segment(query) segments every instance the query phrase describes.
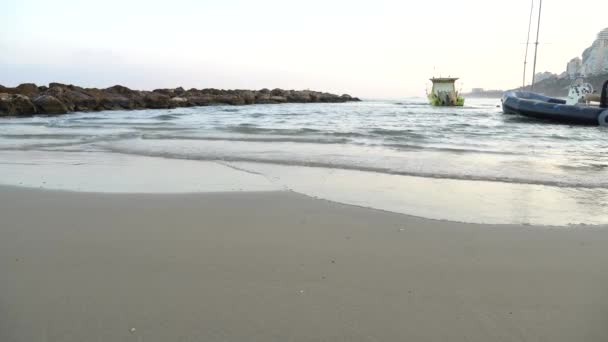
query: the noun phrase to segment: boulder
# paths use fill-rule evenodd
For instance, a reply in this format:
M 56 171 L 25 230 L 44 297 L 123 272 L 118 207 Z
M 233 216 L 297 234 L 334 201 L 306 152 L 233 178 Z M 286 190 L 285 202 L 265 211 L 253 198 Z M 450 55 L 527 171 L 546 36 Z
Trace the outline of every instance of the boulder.
M 288 95 L 288 92 L 284 90 L 277 88 L 275 89 L 274 89 L 269 93 L 273 96 L 282 96 L 284 97 Z
M 16 87 L 18 94 L 24 95 L 30 98 L 31 98 L 35 97 L 39 95 L 39 90 L 37 86 L 35 84 L 31 83 L 24 83 Z
M 256 100 L 256 95 L 253 91 L 245 90 L 241 90 L 239 92 L 238 90 L 238 95 L 242 100 L 244 105 L 245 104 L 255 104 Z
M 207 106 L 211 104 L 212 100 L 212 96 L 206 95 L 196 95 L 187 97 L 189 105 L 194 106 Z
M 107 92 L 118 94 L 119 94 L 128 98 L 130 98 L 140 96 L 139 92 L 120 85 L 115 85 L 104 90 Z
M 237 95 L 234 95 L 226 94 L 224 95 L 219 95 L 215 97 L 214 102 L 217 103 L 221 104 L 238 105 L 243 105 L 246 103 L 245 102 L 242 98 Z
M 14 94 L 0 93 L 0 116 L 32 115 L 37 113 L 36 107 L 27 96 L 19 94 Z
M 48 87 L 50 88 L 55 87 L 59 87 L 64 88 L 68 86 L 65 84 L 55 82 L 51 82 Z
M 39 93 L 38 87 L 34 84 L 30 83 L 25 83 L 13 88 L 1 86 L 0 91 L 0 93 L 15 94 L 26 95 L 24 96 L 30 97 L 34 97 L 38 95 Z
M 171 106 L 174 107 L 187 107 L 189 103 L 188 99 L 183 97 L 174 97 L 169 100 Z
M 303 103 L 311 102 L 311 98 L 310 93 L 309 91 L 290 91 L 289 95 L 287 97 L 288 102 Z
M 100 102 L 103 106 L 105 108 L 111 107 L 113 109 L 129 109 L 152 108 L 167 108 L 165 107 L 147 107 L 147 101 L 144 93 L 153 93 L 151 92 L 143 92 L 132 90 L 123 86 L 118 85 L 102 90 L 101 91 L 101 97 Z
M 223 94 L 224 93 L 223 90 L 216 89 L 212 88 L 206 88 L 201 90 L 202 94 L 207 95 L 211 95 L 218 96 Z
M 175 96 L 176 95 L 174 90 L 172 89 L 156 89 L 152 91 L 155 93 L 157 93 L 171 97 Z
M 50 95 L 41 95 L 32 100 L 37 109 L 38 113 L 45 114 L 64 114 L 68 112 L 68 110 L 64 103 L 63 103 L 55 97 Z
M 170 98 L 169 96 L 154 92 L 146 92 L 144 96 L 144 100 L 145 108 L 157 109 L 170 108 L 174 108 L 174 104 L 170 102 Z
M 263 92 L 261 91 L 257 93 L 255 97 L 255 103 L 260 104 L 269 104 L 273 102 L 269 99 L 271 98 L 270 92 Z
M 287 98 L 283 96 L 270 96 L 270 101 L 273 103 L 285 103 L 287 102 Z
M 98 109 L 99 102 L 92 96 L 77 88 L 73 90 L 67 90 L 64 95 L 62 99 L 66 106 L 71 107 L 70 110 L 77 111 L 92 111 Z

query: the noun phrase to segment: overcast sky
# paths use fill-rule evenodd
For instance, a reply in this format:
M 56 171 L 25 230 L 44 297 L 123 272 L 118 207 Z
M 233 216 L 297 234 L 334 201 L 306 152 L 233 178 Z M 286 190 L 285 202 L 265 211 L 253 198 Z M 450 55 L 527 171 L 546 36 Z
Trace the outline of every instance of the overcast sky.
M 460 76 L 463 87 L 508 88 L 520 85 L 530 6 L 529 0 L 430 0 L 422 1 L 388 0 L 359 1 L 325 0 L 292 1 L 288 0 L 228 0 L 200 1 L 112 0 L 98 1 L 76 0 L 6 0 L 0 12 L 0 84 L 12 86 L 25 82 L 44 84 L 53 81 L 100 87 L 122 84 L 134 88 L 183 87 L 316 89 L 367 97 L 397 97 L 423 95 L 430 76 L 445 75 Z M 608 26 L 608 0 L 588 0 L 575 3 L 563 0 L 544 0 L 538 64 L 538 71 L 562 72 L 570 59 L 580 55 L 593 41 L 599 31 Z

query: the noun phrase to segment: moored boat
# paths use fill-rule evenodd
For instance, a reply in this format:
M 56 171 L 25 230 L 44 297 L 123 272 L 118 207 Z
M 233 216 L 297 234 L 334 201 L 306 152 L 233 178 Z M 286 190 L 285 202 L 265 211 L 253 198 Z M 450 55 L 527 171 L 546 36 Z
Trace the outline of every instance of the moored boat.
M 453 78 L 434 78 L 430 79 L 433 85 L 431 92 L 427 94 L 430 104 L 434 106 L 463 106 L 465 100 L 456 90 L 455 83 L 459 78 Z
M 591 106 L 567 104 L 566 100 L 549 97 L 532 92 L 518 91 L 511 91 L 507 92 L 503 95 L 502 102 L 503 112 L 506 114 L 517 114 L 538 119 L 562 123 L 572 124 L 608 126 L 608 80 L 603 85 L 599 106 Z

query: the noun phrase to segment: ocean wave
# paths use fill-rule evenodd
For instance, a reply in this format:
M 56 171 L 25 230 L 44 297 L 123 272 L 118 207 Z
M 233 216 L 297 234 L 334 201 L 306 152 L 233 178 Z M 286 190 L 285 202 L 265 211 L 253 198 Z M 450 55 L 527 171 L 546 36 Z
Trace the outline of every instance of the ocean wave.
M 22 151 L 45 150 L 51 148 L 74 146 L 80 146 L 82 147 L 89 144 L 98 143 L 104 143 L 116 141 L 133 139 L 137 138 L 141 135 L 136 132 L 127 132 L 125 133 L 95 136 L 87 135 L 82 135 L 78 138 L 66 139 L 66 141 L 48 142 L 39 142 L 36 140 L 45 140 L 37 137 L 27 142 L 17 145 L 11 145 L 2 147 L 0 143 L 0 150 L 7 151 Z M 60 139 L 53 139 L 55 140 L 62 140 Z
M 391 129 L 376 128 L 369 130 L 369 134 L 382 137 L 385 137 L 389 139 L 393 139 L 402 140 L 402 138 L 405 138 L 421 140 L 425 140 L 427 137 L 419 133 L 417 133 L 411 130 L 397 129 Z
M 422 145 L 400 144 L 382 144 L 384 146 L 400 150 L 423 150 L 443 152 L 453 153 L 457 154 L 476 153 L 482 154 L 505 155 L 511 155 L 516 156 L 522 154 L 515 152 L 507 151 L 489 150 L 469 148 L 444 147 L 428 146 Z
M 239 124 L 241 125 L 231 126 L 218 127 L 219 130 L 230 132 L 248 134 L 266 134 L 289 135 L 300 135 L 305 134 L 318 133 L 322 132 L 321 130 L 309 128 L 286 129 L 280 128 L 267 128 L 261 127 L 251 124 Z
M 112 127 L 128 128 L 133 127 L 157 127 L 172 126 L 175 124 L 168 122 L 154 122 L 132 121 L 126 119 L 123 121 L 104 121 L 98 122 L 92 126 L 87 123 L 80 124 L 79 120 L 71 120 L 61 121 L 49 122 L 47 126 L 51 127 L 104 127 L 103 126 L 111 128 Z M 138 118 L 138 120 L 142 120 L 144 118 Z
M 152 119 L 154 119 L 164 121 L 168 121 L 176 119 L 180 117 L 180 115 L 172 114 L 163 114 L 161 115 L 160 115 L 152 117 Z
M 349 142 L 349 140 L 342 138 L 343 139 L 316 137 L 297 137 L 279 136 L 257 137 L 232 137 L 210 136 L 199 136 L 177 135 L 144 134 L 140 137 L 145 140 L 188 140 L 211 141 L 221 141 L 244 142 L 262 142 L 273 143 L 282 142 L 301 143 L 324 144 L 344 144 Z
M 104 148 L 109 152 L 140 156 L 159 157 L 169 159 L 195 160 L 206 161 L 239 162 L 246 162 L 288 166 L 310 167 L 346 170 L 377 173 L 400 176 L 408 176 L 425 178 L 470 181 L 496 182 L 514 184 L 540 185 L 564 188 L 601 189 L 608 187 L 608 181 L 595 183 L 576 181 L 566 181 L 539 179 L 535 179 L 520 177 L 501 176 L 456 174 L 445 172 L 427 172 L 423 170 L 396 170 L 391 168 L 367 166 L 359 164 L 352 164 L 337 162 L 273 158 L 266 158 L 262 157 L 209 154 L 200 154 L 182 153 L 162 151 L 144 151 L 127 148 L 121 148 L 113 146 L 108 146 Z
M 240 110 L 242 109 L 236 108 L 225 108 L 220 110 L 223 112 L 234 113 L 241 111 Z
M 42 140 L 49 139 L 61 140 L 62 139 L 76 139 L 85 138 L 90 135 L 86 135 L 75 133 L 58 133 L 56 134 L 50 133 L 48 134 L 0 134 L 0 138 L 5 139 L 17 139 L 21 140 L 34 139 Z
M 608 140 L 605 129 L 554 125 L 499 113 L 493 106 L 495 101 L 471 100 L 467 108 L 456 109 L 430 107 L 423 98 L 382 101 L 370 101 L 345 105 L 298 105 L 234 107 L 201 107 L 186 109 L 130 111 L 110 111 L 102 113 L 79 113 L 57 117 L 1 118 L 0 123 L 0 149 L 45 151 L 59 149 L 88 151 L 92 148 L 104 149 L 108 145 L 121 148 L 130 148 L 136 155 L 139 150 L 180 152 L 179 159 L 203 158 L 211 160 L 227 159 L 288 165 L 313 166 L 438 178 L 491 181 L 562 186 L 608 187 L 608 155 L 604 153 Z
M 23 119 L 16 117 L 3 117 L 0 121 L 0 126 L 10 127 L 13 126 L 47 126 L 48 122 L 47 121 L 39 122 L 25 122 L 21 120 Z

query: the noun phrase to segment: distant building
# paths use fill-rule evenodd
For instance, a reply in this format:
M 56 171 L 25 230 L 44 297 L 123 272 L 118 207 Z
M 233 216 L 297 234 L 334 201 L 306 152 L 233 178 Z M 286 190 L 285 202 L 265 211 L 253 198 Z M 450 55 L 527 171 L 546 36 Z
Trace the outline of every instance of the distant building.
M 606 28 L 598 34 L 598 40 L 604 40 L 604 41 L 608 40 L 608 28 Z
M 586 75 L 594 75 L 606 73 L 608 72 L 608 27 L 597 34 L 597 38 L 591 46 L 583 52 L 581 72 Z
M 535 77 L 535 82 L 540 82 L 544 80 L 556 78 L 558 78 L 558 75 L 550 72 L 540 72 L 542 73 L 537 73 Z
M 577 57 L 573 59 L 567 64 L 566 72 L 568 77 L 572 79 L 574 79 L 580 75 L 582 70 L 582 62 L 581 58 Z
M 484 88 L 472 88 L 471 93 L 480 93 L 484 92 Z

